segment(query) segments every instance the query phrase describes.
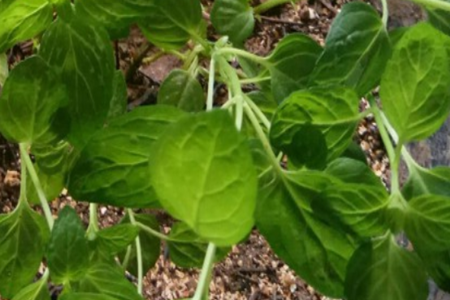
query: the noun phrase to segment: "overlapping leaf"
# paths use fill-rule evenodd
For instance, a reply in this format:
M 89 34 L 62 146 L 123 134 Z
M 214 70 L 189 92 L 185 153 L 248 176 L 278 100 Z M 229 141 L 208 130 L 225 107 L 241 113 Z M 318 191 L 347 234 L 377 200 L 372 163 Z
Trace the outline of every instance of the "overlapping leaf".
M 431 24 L 440 30 L 448 35 L 450 35 L 450 12 L 440 9 L 434 9 L 428 8 L 427 11 L 428 18 Z M 448 0 L 441 0 L 447 2 L 449 2 L 450 3 Z
M 139 229 L 135 226 L 130 224 L 119 224 L 101 230 L 97 232 L 97 236 L 95 240 L 96 248 L 99 251 L 103 253 L 107 256 L 113 256 L 117 254 L 127 248 L 127 246 L 131 244 L 139 233 Z
M 42 278 L 35 282 L 27 286 L 20 291 L 20 292 L 16 294 L 12 300 L 50 300 L 50 294 L 47 286 L 47 282 L 48 278 L 44 277 L 42 277 Z
M 60 299 L 63 300 L 118 300 L 118 299 L 107 295 L 91 293 L 70 293 L 66 294 L 62 294 Z
M 226 246 L 236 244 L 247 235 L 253 225 L 253 212 L 256 200 L 256 176 L 250 152 L 244 138 L 236 129 L 227 111 L 219 110 L 185 117 L 169 128 L 159 140 L 153 157 L 152 180 L 160 201 L 163 206 L 171 215 L 187 224 L 198 236 L 209 242 L 213 242 L 220 246 Z
M 128 101 L 127 96 L 127 85 L 122 71 L 118 70 L 115 72 L 113 85 L 114 89 L 112 98 L 110 104 L 110 108 L 108 114 L 108 119 L 110 119 L 121 115 L 125 113 L 127 109 L 127 105 Z
M 441 166 L 431 169 L 418 168 L 410 169 L 410 176 L 404 186 L 402 192 L 405 198 L 409 200 L 415 197 L 425 194 L 431 194 L 445 196 L 450 197 L 450 168 Z

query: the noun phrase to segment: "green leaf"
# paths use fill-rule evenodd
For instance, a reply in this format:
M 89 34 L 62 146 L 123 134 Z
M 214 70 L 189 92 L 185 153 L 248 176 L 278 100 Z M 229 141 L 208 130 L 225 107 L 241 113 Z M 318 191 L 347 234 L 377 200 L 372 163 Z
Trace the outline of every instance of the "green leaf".
M 320 192 L 323 188 L 330 184 L 331 179 L 324 174 L 316 171 L 296 171 L 298 172 L 282 173 L 283 177 L 273 176 L 268 172 L 261 181 L 256 214 L 257 226 L 261 233 L 265 236 L 274 252 L 285 262 L 303 279 L 315 289 L 329 297 L 338 298 L 343 297 L 343 288 L 347 263 L 353 253 L 354 245 L 343 232 L 326 224 L 313 215 L 309 206 L 311 202 Z
M 367 161 L 366 155 L 359 144 L 356 142 L 352 142 L 346 150 L 342 153 L 341 157 L 344 158 L 348 158 L 359 161 L 366 165 L 367 165 L 368 162 Z
M 105 30 L 98 26 L 92 25 L 76 18 L 72 18 L 71 22 L 67 23 L 60 19 L 53 23 L 43 36 L 39 54 L 52 66 L 60 71 L 62 80 L 67 88 L 69 101 L 68 108 L 71 119 L 71 129 L 68 139 L 75 147 L 82 147 L 94 133 L 103 126 L 107 117 L 113 92 L 114 71 L 115 67 L 113 51 L 109 38 Z
M 268 66 L 271 76 L 271 85 L 275 100 L 280 103 L 293 92 L 306 87 L 308 79 L 314 68 L 316 61 L 321 53 L 322 49 L 313 39 L 305 35 L 299 34 L 290 34 L 281 40 L 271 54 L 267 59 L 269 64 Z
M 39 166 L 35 165 L 34 167 L 36 172 L 43 191 L 46 198 L 49 202 L 53 201 L 61 192 L 65 185 L 66 174 L 64 171 L 51 174 L 41 170 Z M 27 180 L 26 184 L 27 186 L 26 190 L 27 192 L 26 196 L 29 203 L 36 204 L 40 204 L 40 200 L 33 182 L 31 180 Z
M 418 168 L 409 169 L 410 173 L 408 180 L 405 184 L 402 191 L 404 197 L 408 200 L 421 195 L 428 194 L 432 194 L 450 197 L 450 168 L 441 166 L 443 167 L 437 167 L 432 169 Z
M 435 27 L 443 32 L 448 35 L 450 35 L 450 12 L 448 11 L 443 10 L 439 9 L 427 9 L 427 14 L 429 22 Z M 446 2 L 450 2 L 447 0 L 447 1 L 443 0 Z
M 202 19 L 202 10 L 200 1 L 196 0 L 157 0 L 154 2 L 155 6 L 145 19 L 139 22 L 140 29 L 148 40 L 160 48 L 167 50 L 175 50 L 183 47 L 188 40 L 192 37 L 196 38 L 200 36 L 204 23 Z
M 140 230 L 139 235 L 142 250 L 143 268 L 145 274 L 154 266 L 160 255 L 160 239 L 144 230 Z M 159 232 L 159 225 L 155 217 L 149 214 L 135 214 L 135 218 L 137 222 L 139 222 L 156 231 Z M 130 249 L 131 250 L 127 267 L 126 270 L 135 276 L 138 274 L 137 269 L 137 263 L 136 248 L 135 243 L 132 243 Z M 119 222 L 122 224 L 130 224 L 129 216 L 127 215 Z M 119 254 L 120 261 L 123 262 L 126 252 L 124 251 Z
M 81 221 L 74 209 L 69 206 L 65 206 L 60 212 L 58 218 L 55 222 L 46 254 L 49 269 L 52 281 L 56 283 L 67 283 L 71 281 L 76 281 L 82 278 L 89 267 L 89 253 L 87 240 L 85 238 L 85 231 Z
M 247 95 L 259 108 L 267 117 L 269 120 L 272 119 L 273 115 L 274 114 L 276 110 L 278 105 L 275 100 L 264 93 L 260 91 L 253 91 L 247 94 Z
M 449 59 L 446 48 L 448 38 L 427 23 L 421 23 L 408 30 L 396 45 L 391 59 L 388 64 L 381 80 L 380 93 L 384 111 L 402 142 L 424 139 L 436 131 L 444 122 L 447 117 L 450 107 L 450 90 L 447 83 L 450 82 Z
M 42 259 L 45 247 L 49 234 L 49 230 L 43 217 L 34 211 L 24 202 L 20 202 L 17 208 L 11 214 L 5 215 L 0 215 L 0 245 L 0 294 L 6 298 L 13 298 L 22 288 L 31 283 L 36 274 Z
M 35 282 L 29 285 L 24 288 L 18 293 L 16 294 L 12 300 L 50 300 L 50 294 L 47 285 L 47 278 L 43 277 L 42 278 Z
M 429 251 L 425 251 L 425 252 L 420 249 L 414 249 L 417 251 L 425 266 L 429 275 L 438 286 L 445 291 L 450 291 L 450 250 L 443 251 L 439 252 Z
M 111 121 L 108 125 L 93 136 L 82 152 L 70 173 L 68 188 L 74 198 L 86 200 L 92 202 L 124 207 L 148 207 L 158 205 L 157 198 L 149 179 L 150 175 L 148 164 L 153 152 L 153 145 L 162 135 L 167 126 L 181 117 L 183 113 L 175 108 L 167 106 L 148 106 L 138 108 L 129 113 L 118 117 Z
M 325 88 L 314 88 L 307 90 L 302 90 L 291 94 L 278 108 L 272 120 L 272 125 L 270 131 L 270 139 L 273 146 L 285 152 L 289 152 L 294 142 L 295 135 L 306 126 L 316 128 L 321 131 L 324 136 L 328 150 L 328 161 L 331 161 L 342 154 L 352 141 L 352 137 L 358 122 L 358 107 L 359 99 L 353 90 L 341 87 Z
M 254 223 L 253 215 L 256 199 L 257 182 L 250 151 L 243 136 L 236 129 L 228 111 L 216 110 L 215 111 L 188 116 L 182 119 L 168 129 L 158 142 L 154 152 L 152 174 L 151 178 L 162 205 L 171 215 L 187 224 L 199 237 L 220 246 L 229 246 L 237 243 L 249 233 Z
M 205 105 L 205 99 L 203 90 L 200 84 L 195 77 L 185 70 L 175 69 L 169 74 L 162 84 L 159 91 L 157 99 L 158 104 L 172 105 L 189 112 L 195 112 L 203 110 Z
M 121 70 L 117 70 L 114 75 L 114 80 L 113 85 L 114 89 L 112 99 L 110 103 L 110 106 L 108 114 L 108 119 L 116 117 L 126 113 L 127 109 L 128 98 L 127 91 L 127 86 L 124 75 Z
M 2 20 L 2 25 L 0 28 L 0 54 L 17 43 L 34 37 L 47 28 L 52 21 L 52 7 L 48 0 L 16 0 L 9 3 L 4 9 L 0 10 L 0 20 Z
M 413 244 L 420 248 L 425 248 L 430 251 L 439 251 L 448 250 L 450 247 L 450 240 L 447 238 L 450 233 L 450 197 L 439 196 L 435 195 L 423 195 L 410 200 L 406 214 L 405 223 L 405 232 Z
M 113 256 L 117 254 L 127 248 L 127 246 L 131 244 L 137 236 L 140 230 L 135 226 L 130 224 L 118 224 L 101 230 L 97 232 L 97 236 L 95 241 L 97 250 L 109 256 Z
M 129 281 L 125 277 L 123 270 L 114 262 L 110 264 L 104 263 L 97 263 L 93 265 L 85 272 L 85 276 L 79 281 L 79 285 L 75 292 L 100 294 L 106 296 L 119 300 L 142 300 L 143 298 L 138 294 L 135 286 Z
M 107 295 L 91 293 L 71 293 L 67 294 L 62 294 L 60 300 L 118 300 L 118 298 L 115 298 Z
M 348 265 L 345 292 L 348 300 L 397 300 L 401 299 L 416 300 L 423 300 L 427 298 L 428 292 L 427 276 L 423 266 L 416 254 L 403 249 L 397 245 L 393 237 L 389 236 L 387 238 L 362 245 L 354 254 Z
M 18 64 L 11 72 L 5 83 L 0 99 L 0 130 L 5 137 L 16 142 L 27 143 L 47 143 L 57 139 L 67 132 L 58 111 L 66 100 L 67 96 L 66 91 L 59 78 L 47 64 L 44 60 L 37 56 L 33 56 Z
M 178 266 L 182 268 L 201 268 L 205 258 L 208 242 L 205 241 L 199 238 L 186 224 L 180 222 L 174 224 L 171 229 L 169 237 L 172 239 L 168 241 L 169 254 L 172 261 Z M 226 256 L 231 249 L 230 247 L 220 247 L 216 249 L 214 262 L 218 262 Z
M 0 93 L 2 90 L 2 88 L 4 84 L 9 73 L 8 64 L 8 59 L 5 53 L 0 53 Z
M 386 189 L 382 183 L 381 179 L 377 176 L 374 173 L 370 167 L 360 161 L 349 158 L 342 157 L 335 160 L 328 165 L 325 171 L 328 174 L 338 178 L 344 183 L 348 183 L 364 185 L 371 188 L 375 188 L 381 193 L 386 193 Z
M 229 36 L 232 43 L 236 46 L 240 46 L 253 32 L 255 21 L 253 14 L 253 10 L 248 0 L 218 0 L 213 2 L 213 6 L 211 12 L 211 22 L 219 34 Z
M 326 39 L 324 51 L 318 60 L 317 65 L 311 77 L 311 84 L 320 86 L 342 84 L 346 85 L 355 89 L 359 96 L 363 96 L 376 86 L 380 79 L 391 52 L 389 38 L 384 26 L 376 10 L 369 5 L 361 2 L 352 2 L 344 5 L 341 11 L 333 22 Z

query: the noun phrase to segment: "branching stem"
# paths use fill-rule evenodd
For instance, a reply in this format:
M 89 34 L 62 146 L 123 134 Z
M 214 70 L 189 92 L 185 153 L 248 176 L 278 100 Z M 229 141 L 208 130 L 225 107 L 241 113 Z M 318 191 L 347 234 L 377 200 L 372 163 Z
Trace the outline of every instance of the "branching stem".
M 143 275 L 144 277 L 143 270 L 143 266 L 142 251 L 141 244 L 139 236 L 137 236 L 135 240 L 136 250 L 137 259 L 138 275 L 138 292 L 141 296 L 143 293 Z M 131 224 L 138 226 L 134 216 L 134 212 L 130 209 L 126 209 L 129 216 Z

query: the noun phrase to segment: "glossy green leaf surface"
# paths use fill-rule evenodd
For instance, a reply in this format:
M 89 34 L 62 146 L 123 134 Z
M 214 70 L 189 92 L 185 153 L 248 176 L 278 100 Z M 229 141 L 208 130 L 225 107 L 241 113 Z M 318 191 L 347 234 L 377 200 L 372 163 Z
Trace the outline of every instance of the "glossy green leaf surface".
M 240 46 L 253 32 L 255 21 L 253 14 L 253 10 L 248 0 L 218 0 L 213 2 L 213 6 L 211 12 L 211 21 L 217 32 L 223 35 L 229 36 L 231 42 L 236 46 Z
M 137 227 L 130 224 L 119 224 L 101 230 L 97 232 L 97 236 L 95 241 L 98 250 L 108 255 L 112 256 L 117 254 L 127 248 L 127 246 L 131 244 L 139 233 L 139 229 Z
M 353 90 L 341 87 L 324 89 L 320 88 L 314 88 L 307 90 L 302 90 L 291 94 L 278 108 L 272 120 L 272 126 L 270 130 L 270 139 L 273 146 L 280 149 L 284 152 L 292 147 L 294 136 L 306 126 L 310 126 L 319 130 L 324 136 L 328 150 L 328 161 L 335 159 L 350 145 L 355 128 L 358 121 L 358 107 L 359 99 Z
M 44 218 L 39 214 L 35 212 L 26 204 L 20 204 L 11 214 L 5 215 L 0 215 L 0 245 L 0 293 L 2 297 L 13 298 L 22 288 L 31 283 L 37 272 L 43 256 L 46 243 L 48 239 L 49 231 Z
M 404 142 L 423 139 L 435 132 L 444 123 L 450 108 L 450 91 L 448 87 L 450 76 L 449 67 L 450 63 L 446 47 L 449 38 L 444 35 L 427 23 L 421 23 L 408 30 L 396 45 L 394 51 L 381 80 L 380 93 L 384 112 L 400 138 Z
M 268 58 L 270 74 L 271 74 L 271 85 L 273 94 L 276 101 L 280 103 L 293 92 L 306 87 L 309 76 L 313 70 L 316 62 L 322 50 L 318 43 L 306 35 L 298 34 L 291 34 L 282 39 Z
M 58 114 L 58 110 L 65 104 L 67 96 L 66 91 L 59 78 L 47 64 L 43 59 L 37 56 L 33 56 L 20 63 L 12 70 L 5 83 L 0 99 L 0 130 L 4 136 L 10 140 L 17 142 L 28 142 L 45 143 L 50 142 L 61 137 L 68 130 L 64 130 L 65 125 Z
M 200 239 L 188 226 L 180 222 L 172 226 L 169 237 L 174 241 L 169 240 L 167 243 L 169 248 L 169 255 L 171 260 L 178 266 L 184 268 L 201 268 L 206 254 L 208 243 Z M 230 247 L 221 247 L 216 249 L 215 257 L 214 261 L 217 262 L 223 259 L 231 249 Z
M 387 61 L 390 55 L 390 45 L 388 35 L 376 10 L 369 5 L 361 2 L 355 2 L 344 5 L 341 11 L 334 20 L 326 39 L 324 51 L 318 60 L 311 79 L 311 84 L 319 86 L 341 84 L 354 88 L 360 97 L 364 95 L 376 86 L 380 79 Z
M 17 43 L 32 38 L 47 28 L 52 21 L 52 7 L 48 0 L 16 0 L 12 2 L 3 9 L 0 10 L 0 20 L 2 20 L 2 25 L 0 28 L 0 54 Z
M 101 27 L 89 24 L 77 18 L 73 18 L 69 24 L 59 19 L 51 25 L 43 36 L 39 53 L 49 64 L 60 71 L 60 76 L 67 89 L 69 100 L 68 111 L 71 117 L 71 128 L 68 140 L 75 146 L 82 147 L 94 133 L 103 126 L 109 111 L 111 99 L 113 95 L 114 70 L 115 68 L 113 50 L 107 33 Z
M 89 267 L 89 253 L 87 241 L 85 238 L 85 230 L 82 223 L 75 210 L 69 206 L 65 206 L 60 212 L 58 218 L 55 222 L 46 253 L 47 262 L 50 270 L 50 275 L 53 282 L 60 283 L 66 283 L 70 281 L 76 281 L 81 279 Z
M 253 216 L 256 199 L 257 182 L 250 151 L 243 136 L 236 129 L 228 111 L 216 110 L 215 111 L 188 116 L 182 119 L 169 128 L 158 142 L 152 161 L 154 165 L 151 176 L 154 187 L 164 208 L 172 215 L 185 223 L 200 237 L 219 246 L 228 246 L 237 243 L 247 235 L 254 223 Z
M 348 300 L 377 300 L 381 299 L 392 300 L 406 299 L 417 300 L 422 300 L 427 298 L 428 292 L 427 275 L 420 260 L 415 253 L 410 252 L 398 246 L 391 236 L 386 237 L 388 238 L 365 244 L 358 249 L 354 254 L 348 265 L 345 292 Z
M 203 110 L 205 105 L 205 98 L 203 90 L 198 80 L 186 71 L 178 69 L 171 71 L 167 78 L 163 82 L 158 93 L 157 102 L 161 104 L 174 106 L 189 112 L 195 112 Z
M 152 155 L 153 144 L 158 140 L 168 126 L 184 115 L 180 110 L 167 106 L 148 106 L 138 108 L 113 120 L 103 129 L 95 134 L 83 150 L 70 174 L 68 187 L 70 192 L 75 198 L 112 205 L 126 207 L 148 207 L 157 205 L 157 198 L 150 181 L 149 160 Z
M 410 170 L 410 175 L 407 181 L 404 186 L 402 192 L 405 198 L 409 200 L 415 197 L 425 194 L 431 194 L 445 196 L 450 197 L 450 168 L 442 166 L 431 169 L 417 168 Z
M 46 280 L 42 280 L 45 278 L 42 278 L 37 281 L 29 285 L 24 288 L 11 299 L 13 300 L 51 300 L 50 295 Z

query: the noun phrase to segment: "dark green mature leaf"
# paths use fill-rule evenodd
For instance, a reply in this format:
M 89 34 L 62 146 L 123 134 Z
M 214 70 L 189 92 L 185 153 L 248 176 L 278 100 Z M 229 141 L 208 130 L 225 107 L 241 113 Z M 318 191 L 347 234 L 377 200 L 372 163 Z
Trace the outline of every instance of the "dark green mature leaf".
M 159 104 L 172 105 L 189 112 L 195 112 L 203 110 L 205 103 L 205 99 L 203 90 L 199 82 L 188 71 L 177 69 L 170 72 L 170 73 L 162 84 L 159 91 L 157 100 Z
M 148 207 L 158 205 L 157 198 L 150 181 L 149 160 L 152 155 L 153 144 L 158 140 L 169 124 L 183 116 L 183 112 L 170 106 L 155 106 L 139 107 L 131 112 L 113 119 L 107 126 L 95 134 L 83 150 L 77 162 L 71 171 L 69 178 L 69 191 L 76 198 L 93 202 L 125 207 Z
M 112 98 L 110 104 L 110 108 L 108 114 L 108 119 L 116 117 L 126 113 L 128 100 L 127 97 L 127 86 L 124 75 L 120 69 L 115 72 L 113 85 L 114 89 Z
M 390 55 L 391 49 L 388 35 L 378 14 L 370 5 L 360 2 L 354 2 L 344 5 L 340 13 L 333 22 L 327 37 L 324 51 L 317 62 L 317 65 L 311 77 L 311 84 L 318 85 L 329 85 L 344 84 L 355 89 L 359 96 L 363 96 L 377 85 L 383 73 L 384 68 Z
M 39 166 L 35 165 L 34 167 L 37 174 L 40 183 L 47 200 L 52 201 L 60 194 L 63 189 L 65 185 L 65 175 L 66 175 L 64 171 L 52 174 L 42 171 Z M 27 194 L 26 196 L 29 203 L 36 204 L 40 204 L 40 200 L 33 182 L 31 180 L 27 180 L 26 184 L 27 186 Z
M 450 250 L 443 251 L 439 252 L 429 251 L 423 251 L 419 248 L 415 248 L 415 251 L 417 251 L 425 266 L 429 275 L 438 286 L 446 292 L 450 291 Z M 425 244 L 425 250 L 427 247 Z
M 118 300 L 118 298 L 115 298 L 107 295 L 91 293 L 71 293 L 67 294 L 62 294 L 60 300 Z
M 127 246 L 131 244 L 138 235 L 139 230 L 136 226 L 129 224 L 120 224 L 98 231 L 97 236 L 95 242 L 98 250 L 105 254 L 109 256 L 113 256 L 117 254 L 127 248 Z
M 0 53 L 0 93 L 1 91 L 5 81 L 9 74 L 8 63 L 8 59 L 5 53 Z
M 354 254 L 348 265 L 345 292 L 348 300 L 397 300 L 401 299 L 416 300 L 423 300 L 427 298 L 428 292 L 427 276 L 423 266 L 420 260 L 415 253 L 406 250 L 398 246 L 392 236 L 388 236 L 387 238 L 367 243 L 361 246 Z
M 269 172 L 262 181 L 262 185 L 259 191 L 259 199 L 256 212 L 256 219 L 257 227 L 266 238 L 274 252 L 285 262 L 302 278 L 317 290 L 326 295 L 335 298 L 343 297 L 343 288 L 347 263 L 353 253 L 354 245 L 343 232 L 324 223 L 311 213 L 310 204 L 323 188 L 330 184 L 331 179 L 324 174 L 316 171 L 299 171 L 295 173 L 288 173 L 281 175 L 285 178 L 271 177 Z
M 368 164 L 365 152 L 362 149 L 358 142 L 353 141 L 346 150 L 342 153 L 341 158 L 348 158 L 361 162 L 366 165 Z
M 78 147 L 83 146 L 94 133 L 103 126 L 107 117 L 113 92 L 114 70 L 115 68 L 113 50 L 106 31 L 100 27 L 85 22 L 77 18 L 72 18 L 71 22 L 67 23 L 60 19 L 53 23 L 43 36 L 39 54 L 52 66 L 56 69 L 60 69 L 63 82 L 67 88 L 69 100 L 68 108 L 71 118 L 71 130 L 68 138 L 71 143 Z
M 48 174 L 63 173 L 68 168 L 68 164 L 69 158 L 71 154 L 72 148 L 66 141 L 61 141 L 55 144 L 51 144 L 33 145 L 31 151 L 35 158 L 36 164 L 42 171 Z
M 344 183 L 348 183 L 364 185 L 372 188 L 376 188 L 381 193 L 386 193 L 386 190 L 380 178 L 376 176 L 370 167 L 360 161 L 349 158 L 342 157 L 335 160 L 328 165 L 325 171 L 328 174 L 338 178 Z
M 391 124 L 399 135 L 400 140 L 404 142 L 423 139 L 435 132 L 443 123 L 447 117 L 450 107 L 450 90 L 447 83 L 450 82 L 449 59 L 446 48 L 449 38 L 444 35 L 427 23 L 421 23 L 408 30 L 394 48 L 394 52 L 381 81 L 380 94 L 384 110 Z
M 55 223 L 52 232 L 49 244 L 46 253 L 47 261 L 52 281 L 56 283 L 66 283 L 72 281 L 76 281 L 82 278 L 89 267 L 89 253 L 87 240 L 85 238 L 85 231 L 81 221 L 74 209 L 69 206 L 65 206 L 60 212 L 58 218 Z
M 143 269 L 145 273 L 153 267 L 158 259 L 160 254 L 160 239 L 144 230 L 140 230 L 139 235 L 142 251 Z M 135 214 L 135 218 L 137 222 L 139 222 L 156 231 L 159 232 L 159 225 L 156 219 L 153 215 L 147 214 Z M 136 248 L 135 243 L 131 243 L 131 250 L 128 263 L 127 271 L 136 276 L 138 275 L 137 268 L 137 263 Z M 129 224 L 130 222 L 128 215 L 127 215 L 119 222 L 122 224 Z M 118 255 L 123 264 L 123 262 L 126 252 L 125 250 Z
M 325 169 L 327 162 L 328 150 L 326 141 L 324 136 L 319 128 L 307 124 L 301 127 L 294 135 L 292 140 L 292 144 L 285 148 L 285 153 L 288 157 L 290 163 L 297 167 L 301 167 L 305 166 L 309 169 Z
M 255 21 L 252 8 L 250 5 L 248 0 L 218 0 L 213 2 L 213 6 L 211 12 L 211 22 L 218 33 L 229 36 L 232 43 L 238 46 L 243 44 L 243 43 L 253 32 Z
M 316 62 L 322 50 L 319 44 L 309 37 L 301 34 L 290 34 L 280 41 L 272 53 L 267 59 L 271 76 L 271 84 L 273 93 L 276 101 L 280 103 L 293 92 L 306 87 L 309 76 L 312 72 Z
M 448 237 L 450 233 L 450 197 L 447 197 L 435 195 L 423 195 L 410 200 L 407 211 L 405 221 L 405 231 L 408 237 L 418 247 L 427 249 L 430 251 L 442 251 L 450 249 L 450 241 Z
M 200 237 L 219 246 L 228 246 L 237 243 L 248 234 L 254 224 L 253 215 L 256 199 L 257 179 L 249 149 L 244 138 L 236 129 L 233 121 L 227 111 L 217 110 L 185 117 L 169 128 L 158 142 L 153 158 L 152 179 L 154 187 L 164 208 L 172 215 L 185 223 Z
M 196 0 L 154 0 L 155 7 L 151 13 L 147 15 L 145 19 L 139 22 L 140 29 L 148 40 L 160 48 L 168 50 L 181 48 L 192 37 L 200 37 L 204 23 L 202 19 L 202 10 L 200 1 Z
M 418 168 L 410 169 L 410 175 L 406 183 L 403 188 L 402 192 L 404 197 L 408 200 L 421 195 L 426 194 L 432 194 L 450 197 L 450 168 L 446 167 L 437 167 L 432 169 Z
M 35 282 L 29 285 L 24 288 L 18 293 L 16 294 L 12 300 L 51 300 L 50 295 L 47 284 L 47 278 L 43 277 L 42 278 Z
M 67 96 L 66 90 L 58 77 L 42 58 L 37 56 L 33 56 L 17 65 L 11 72 L 5 83 L 0 99 L 0 130 L 5 137 L 16 142 L 26 142 L 47 143 L 59 138 L 67 131 L 58 116 L 58 111 L 65 103 Z
M 97 263 L 90 266 L 85 275 L 79 282 L 78 288 L 76 288 L 76 292 L 100 294 L 119 300 L 142 300 L 143 298 L 138 294 L 135 286 L 129 281 L 125 277 L 123 270 L 113 262 L 111 264 L 103 263 Z
M 450 12 L 448 11 L 443 10 L 439 9 L 427 9 L 427 13 L 429 22 L 435 27 L 445 33 L 445 34 L 450 35 Z M 444 0 L 442 1 L 449 2 L 448 0 Z
M 272 126 L 270 132 L 271 143 L 284 152 L 289 152 L 293 144 L 294 136 L 307 125 L 320 130 L 324 136 L 328 150 L 328 161 L 331 161 L 339 156 L 350 145 L 354 131 L 358 121 L 358 107 L 359 99 L 352 89 L 341 87 L 336 87 L 332 88 L 314 88 L 307 90 L 301 90 L 290 95 L 278 108 L 272 121 Z
M 186 224 L 179 222 L 172 226 L 169 237 L 173 240 L 168 240 L 169 253 L 171 260 L 178 266 L 184 268 L 201 268 L 205 257 L 208 244 L 209 243 L 199 238 Z M 231 249 L 230 247 L 220 247 L 216 249 L 214 262 L 218 262 L 224 258 Z
M 0 54 L 17 43 L 31 38 L 37 35 L 48 27 L 52 20 L 52 7 L 49 1 L 45 0 L 16 0 L 11 2 L 7 5 L 5 5 L 4 9 L 0 9 L 0 20 L 2 20 L 2 26 L 0 26 Z
M 32 282 L 41 262 L 43 255 L 45 246 L 48 239 L 49 231 L 44 219 L 41 215 L 35 212 L 24 202 L 20 202 L 18 206 L 11 214 L 5 215 L 0 215 L 0 252 L 0 294 L 6 298 L 13 298 L 23 287 Z

